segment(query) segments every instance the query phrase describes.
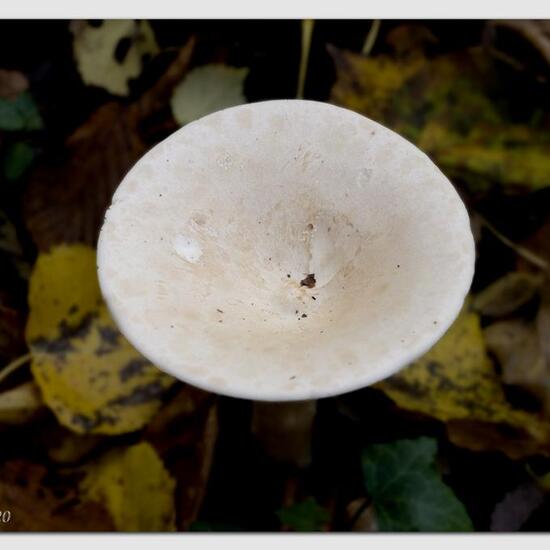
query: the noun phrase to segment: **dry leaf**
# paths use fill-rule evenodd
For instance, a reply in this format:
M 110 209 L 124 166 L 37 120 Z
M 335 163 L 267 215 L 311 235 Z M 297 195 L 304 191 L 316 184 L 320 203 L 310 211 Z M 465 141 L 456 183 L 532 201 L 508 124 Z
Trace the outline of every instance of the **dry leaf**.
M 148 426 L 144 436 L 155 448 L 162 458 L 166 467 L 177 482 L 175 497 L 178 521 L 177 529 L 186 531 L 197 518 L 204 498 L 209 477 L 218 431 L 216 395 L 186 385 L 161 409 Z
M 540 287 L 542 280 L 539 276 L 526 272 L 512 272 L 502 277 L 484 289 L 473 298 L 472 305 L 474 309 L 484 316 L 499 317 L 512 313 L 531 300 L 537 293 Z
M 32 372 L 47 404 L 54 412 L 61 424 L 79 433 L 119 434 L 140 429 L 160 408 L 162 395 L 176 380 L 160 371 L 136 351 L 119 332 L 102 300 L 97 279 L 95 250 L 82 245 L 55 247 L 51 253 L 39 255 L 30 281 L 29 298 L 30 311 L 26 331 L 26 338 L 32 354 Z
M 44 466 L 20 461 L 11 461 L 0 466 L 0 501 L 2 509 L 11 511 L 11 517 L 8 523 L 0 522 L 0 531 L 37 532 L 59 532 L 74 531 L 81 532 L 113 530 L 113 524 L 107 512 L 97 503 L 81 503 L 72 485 L 66 486 L 58 480 L 52 480 L 53 472 L 47 470 Z
M 469 311 L 466 306 L 452 326 L 439 342 L 426 354 L 407 368 L 376 386 L 381 389 L 402 408 L 417 411 L 434 417 L 445 422 L 454 421 L 471 421 L 510 426 L 513 429 L 524 431 L 542 448 L 547 447 L 550 441 L 550 427 L 537 416 L 522 410 L 515 409 L 507 402 L 501 383 L 487 354 L 478 315 Z
M 34 382 L 26 382 L 12 389 L 0 393 L 0 424 L 21 424 L 26 422 L 33 417 L 35 413 L 43 404 L 38 388 Z
M 81 491 L 85 499 L 99 503 L 109 511 L 118 531 L 175 531 L 174 493 L 175 483 L 166 470 L 162 462 L 152 447 L 147 443 L 143 442 L 126 448 L 111 451 L 89 468 L 86 478 L 81 482 Z
M 190 39 L 156 84 L 128 108 L 116 103 L 108 103 L 100 108 L 78 129 L 69 138 L 66 144 L 67 152 L 64 158 L 40 164 L 32 173 L 23 204 L 25 221 L 34 241 L 40 250 L 46 251 L 54 244 L 78 242 L 95 245 L 104 215 L 114 191 L 126 173 L 148 148 L 141 129 L 141 124 L 165 106 L 175 85 L 186 72 L 194 45 L 194 39 Z
M 140 75 L 142 71 L 142 61 L 144 56 L 156 54 L 158 50 L 153 31 L 148 22 L 125 19 L 123 20 L 105 20 L 98 26 L 83 21 L 73 22 L 72 27 L 74 37 L 73 48 L 79 72 L 85 84 L 99 86 L 116 95 L 125 96 L 129 93 L 128 81 Z
M 495 323 L 487 327 L 484 331 L 487 347 L 496 357 L 502 369 L 502 378 L 505 383 L 524 387 L 540 397 L 542 402 L 550 409 L 550 365 L 546 361 L 542 350 L 540 346 L 539 339 L 535 325 L 531 323 L 526 323 L 520 320 L 510 320 Z

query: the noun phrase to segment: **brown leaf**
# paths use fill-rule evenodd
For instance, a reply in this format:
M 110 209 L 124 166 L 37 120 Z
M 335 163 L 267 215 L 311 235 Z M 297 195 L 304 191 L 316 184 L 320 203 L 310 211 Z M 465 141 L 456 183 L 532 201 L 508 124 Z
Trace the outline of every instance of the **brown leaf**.
M 14 99 L 21 93 L 27 90 L 29 85 L 28 81 L 25 75 L 18 71 L 0 69 L 0 98 L 9 99 Z
M 487 327 L 484 331 L 487 347 L 496 357 L 502 369 L 502 380 L 506 383 L 523 387 L 538 396 L 545 405 L 546 410 L 550 410 L 550 363 L 546 362 L 540 345 L 536 327 L 533 323 L 525 323 L 519 320 L 509 320 L 495 323 Z
M 148 117 L 152 117 L 158 109 L 167 104 L 170 93 L 175 84 L 186 72 L 194 46 L 194 40 L 190 39 L 158 82 L 138 100 L 128 107 L 115 102 L 103 105 L 79 128 L 66 141 L 66 157 L 53 163 L 39 165 L 32 175 L 26 193 L 23 207 L 26 223 L 35 243 L 41 251 L 46 251 L 54 244 L 81 242 L 94 245 L 107 207 L 114 191 L 128 170 L 149 147 L 140 127 Z
M 6 523 L 0 522 L 0 531 L 20 531 L 24 532 L 35 531 L 53 532 L 72 531 L 113 531 L 114 527 L 108 513 L 100 506 L 93 503 L 81 503 L 77 496 L 76 489 L 65 481 L 57 479 L 43 466 L 22 461 L 11 461 L 0 467 L 0 502 L 3 510 L 11 511 L 10 521 Z
M 191 386 L 183 386 L 168 404 L 163 407 L 150 423 L 145 433 L 145 438 L 151 442 L 161 456 L 166 467 L 177 482 L 176 495 L 176 512 L 178 528 L 182 530 L 188 530 L 189 526 L 197 519 L 204 497 L 211 467 L 218 432 L 216 396 Z
M 500 450 L 514 461 L 519 459 L 542 453 L 550 454 L 550 444 L 536 440 L 529 431 L 525 430 L 518 426 L 512 426 L 502 423 L 496 423 L 471 420 L 452 420 L 447 422 L 447 432 L 449 439 L 454 445 L 478 452 Z

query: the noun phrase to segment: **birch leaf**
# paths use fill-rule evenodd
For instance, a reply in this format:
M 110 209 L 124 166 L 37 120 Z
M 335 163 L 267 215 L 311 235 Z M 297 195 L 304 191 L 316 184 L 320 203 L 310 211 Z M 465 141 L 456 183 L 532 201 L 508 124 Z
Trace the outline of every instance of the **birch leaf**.
M 118 531 L 175 531 L 174 493 L 175 483 L 166 470 L 162 462 L 150 444 L 142 442 L 124 449 L 117 449 L 106 454 L 90 468 L 87 475 L 81 484 L 81 490 L 85 499 L 100 503 L 110 514 Z
M 119 332 L 101 297 L 96 272 L 95 250 L 83 245 L 62 245 L 38 257 L 30 282 L 29 299 L 30 312 L 26 330 L 26 337 L 32 356 L 31 370 L 47 405 L 53 410 L 61 424 L 79 433 L 119 434 L 136 430 L 144 426 L 160 407 L 162 395 L 174 382 L 173 378 L 161 372 L 135 350 Z
M 75 22 L 72 27 L 74 37 L 73 51 L 81 77 L 85 84 L 97 86 L 105 89 L 114 95 L 125 96 L 129 93 L 128 81 L 140 75 L 142 70 L 142 62 L 143 56 L 155 54 L 158 50 L 153 31 L 148 22 L 129 20 L 104 20 L 98 28 L 86 22 Z

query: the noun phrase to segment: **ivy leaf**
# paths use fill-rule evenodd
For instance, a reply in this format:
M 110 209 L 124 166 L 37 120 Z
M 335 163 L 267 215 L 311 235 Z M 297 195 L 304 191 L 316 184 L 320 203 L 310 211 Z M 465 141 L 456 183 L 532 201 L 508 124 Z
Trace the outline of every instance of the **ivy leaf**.
M 43 122 L 37 107 L 29 92 L 23 92 L 13 99 L 0 98 L 0 130 L 11 131 L 31 131 L 43 128 Z
M 171 100 L 172 113 L 177 122 L 183 125 L 213 112 L 226 108 L 246 103 L 246 99 L 243 90 L 244 81 L 248 75 L 249 69 L 232 67 L 221 64 L 211 64 L 198 67 L 192 70 L 174 90 Z
M 166 470 L 161 460 L 150 444 L 143 442 L 123 449 L 117 449 L 106 454 L 98 462 L 91 466 L 80 487 L 84 498 L 102 505 L 110 514 L 118 531 L 175 531 L 174 493 L 175 483 Z
M 16 142 L 8 148 L 3 160 L 3 173 L 8 181 L 15 181 L 22 177 L 32 164 L 35 158 L 35 148 L 24 142 Z
M 136 430 L 144 426 L 160 408 L 162 395 L 176 380 L 159 370 L 137 352 L 119 332 L 102 299 L 97 279 L 95 250 L 83 245 L 59 246 L 39 256 L 30 279 L 29 300 L 30 311 L 26 331 L 26 337 L 32 356 L 31 370 L 47 405 L 52 409 L 61 424 L 78 433 L 120 434 Z
M 79 72 L 85 84 L 97 86 L 105 89 L 114 95 L 125 96 L 129 93 L 128 81 L 139 76 L 142 70 L 142 60 L 144 56 L 149 56 L 158 52 L 158 48 L 153 31 L 149 24 L 145 21 L 123 20 L 105 20 L 98 27 L 82 21 L 74 22 L 72 29 L 74 37 L 73 48 Z
M 303 501 L 286 508 L 280 510 L 276 513 L 282 524 L 294 531 L 303 532 L 322 531 L 329 520 L 329 515 L 326 509 L 318 505 L 314 498 L 310 497 Z
M 378 526 L 381 531 L 411 531 L 434 532 L 473 531 L 473 525 L 463 505 L 448 486 L 444 484 L 435 467 L 435 457 L 437 450 L 437 445 L 434 439 L 424 437 L 414 440 L 399 440 L 391 443 L 371 445 L 362 453 L 364 479 L 367 490 L 373 500 Z

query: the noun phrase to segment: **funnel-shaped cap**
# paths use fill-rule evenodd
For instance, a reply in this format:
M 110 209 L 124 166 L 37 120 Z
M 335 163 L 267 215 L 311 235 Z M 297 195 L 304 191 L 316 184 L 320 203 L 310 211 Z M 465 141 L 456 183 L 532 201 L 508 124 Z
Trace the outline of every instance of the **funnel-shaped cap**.
M 474 244 L 465 207 L 451 184 L 427 156 L 399 135 L 356 113 L 327 104 L 307 101 L 289 100 L 251 104 L 220 111 L 186 126 L 149 151 L 126 176 L 115 194 L 100 235 L 98 257 L 101 288 L 120 329 L 139 351 L 162 369 L 180 379 L 215 392 L 254 399 L 277 400 L 306 399 L 336 394 L 362 387 L 387 377 L 429 349 L 443 334 L 459 312 L 472 279 L 474 262 Z

